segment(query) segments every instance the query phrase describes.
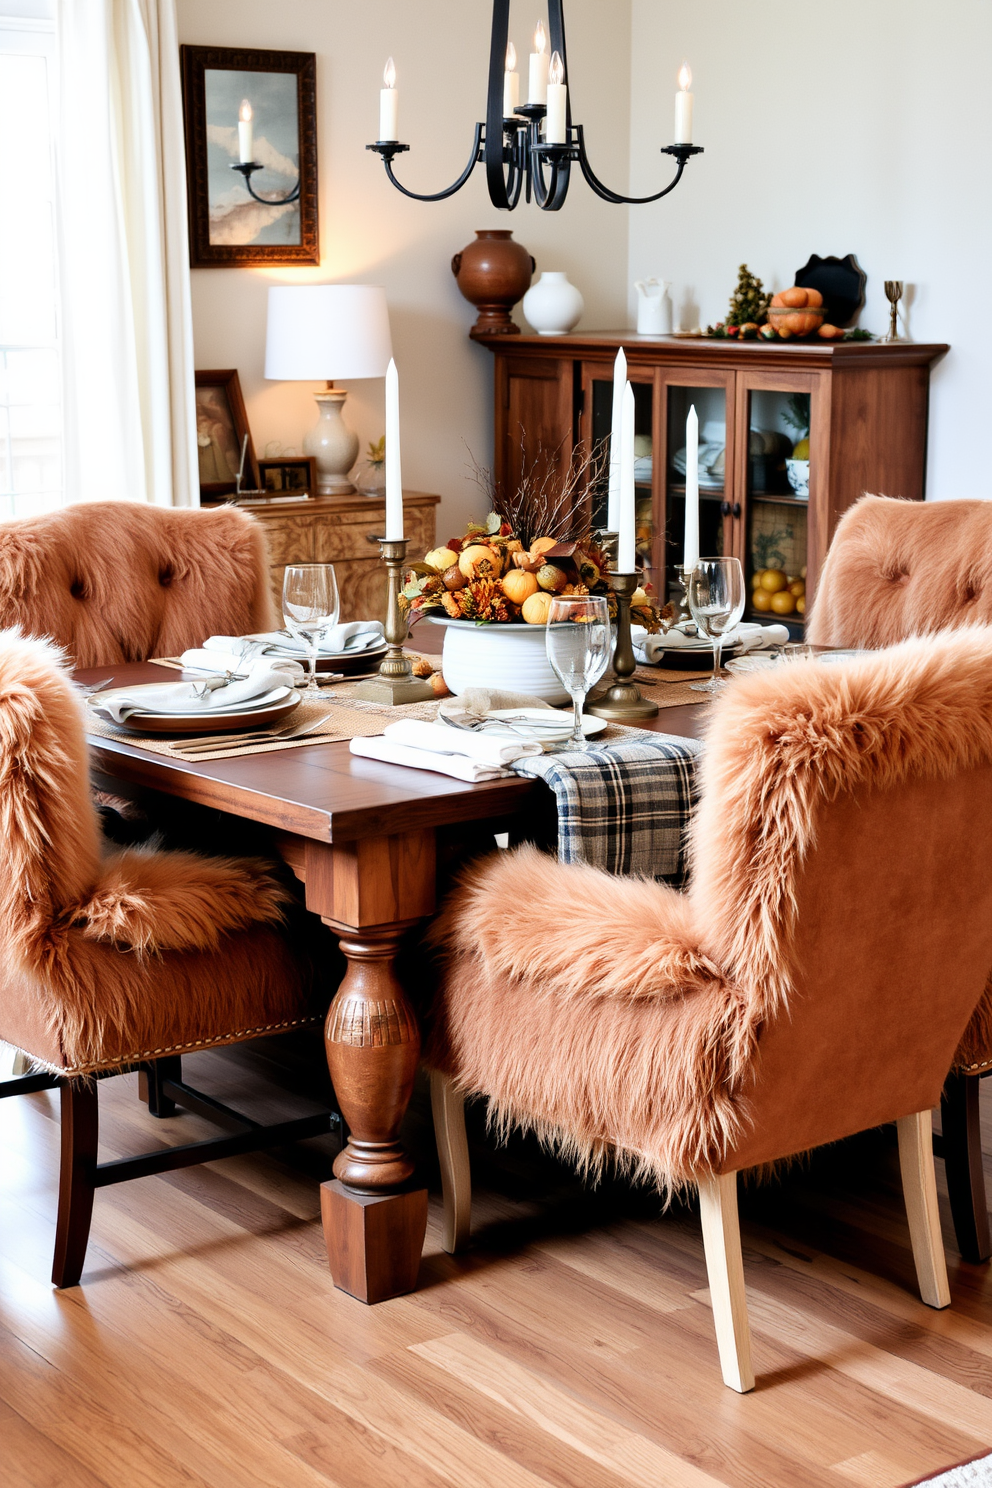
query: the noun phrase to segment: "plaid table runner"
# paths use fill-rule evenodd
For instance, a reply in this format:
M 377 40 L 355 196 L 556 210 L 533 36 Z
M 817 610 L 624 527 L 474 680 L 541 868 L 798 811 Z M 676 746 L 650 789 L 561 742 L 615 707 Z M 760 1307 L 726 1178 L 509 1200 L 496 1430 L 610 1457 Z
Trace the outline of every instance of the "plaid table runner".
M 679 885 L 685 876 L 684 835 L 695 800 L 695 761 L 702 748 L 701 742 L 688 738 L 645 733 L 638 741 L 603 744 L 587 752 L 553 753 L 518 760 L 512 767 L 518 775 L 543 779 L 556 796 L 558 820 L 558 856 L 563 863 L 586 862 L 617 875 L 643 875 Z

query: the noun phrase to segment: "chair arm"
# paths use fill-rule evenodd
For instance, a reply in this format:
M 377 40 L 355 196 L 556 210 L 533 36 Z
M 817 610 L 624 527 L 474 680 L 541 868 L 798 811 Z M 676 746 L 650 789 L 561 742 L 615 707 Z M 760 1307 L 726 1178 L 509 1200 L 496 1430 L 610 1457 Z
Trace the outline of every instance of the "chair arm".
M 992 1065 L 992 976 L 991 974 L 981 998 L 963 1035 L 955 1055 L 954 1068 L 958 1073 L 969 1073 L 984 1070 Z
M 209 858 L 181 851 L 158 851 L 148 848 L 128 848 L 106 855 L 98 882 L 92 893 L 71 912 L 71 921 L 86 937 L 111 943 L 137 951 L 214 950 L 224 934 L 253 924 L 281 921 L 290 896 L 262 860 Z
M 687 898 L 666 885 L 638 878 L 617 878 L 587 865 L 565 865 L 529 846 L 510 852 L 500 852 L 468 868 L 447 900 L 429 936 L 448 959 L 473 954 L 484 960 L 490 973 L 511 980 L 538 982 L 542 990 L 563 998 L 675 998 L 710 987 L 722 978 L 719 968 L 700 949 Z

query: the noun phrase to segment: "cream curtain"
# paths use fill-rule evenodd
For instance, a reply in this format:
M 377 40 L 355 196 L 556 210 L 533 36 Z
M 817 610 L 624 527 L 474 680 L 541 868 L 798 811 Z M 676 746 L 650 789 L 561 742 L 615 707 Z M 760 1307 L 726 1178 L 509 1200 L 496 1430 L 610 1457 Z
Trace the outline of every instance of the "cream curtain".
M 67 501 L 137 499 L 160 505 L 198 505 L 193 359 L 182 110 L 175 0 L 58 0 L 60 87 L 59 166 L 66 492 Z

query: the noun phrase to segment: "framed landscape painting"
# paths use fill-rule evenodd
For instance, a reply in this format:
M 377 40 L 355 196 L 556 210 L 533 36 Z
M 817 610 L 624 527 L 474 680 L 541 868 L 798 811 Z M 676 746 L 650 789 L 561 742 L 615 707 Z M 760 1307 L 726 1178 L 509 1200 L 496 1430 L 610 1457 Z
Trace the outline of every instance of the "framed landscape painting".
M 315 54 L 247 49 L 185 46 L 181 48 L 187 165 L 190 257 L 192 267 L 244 265 L 318 263 Z

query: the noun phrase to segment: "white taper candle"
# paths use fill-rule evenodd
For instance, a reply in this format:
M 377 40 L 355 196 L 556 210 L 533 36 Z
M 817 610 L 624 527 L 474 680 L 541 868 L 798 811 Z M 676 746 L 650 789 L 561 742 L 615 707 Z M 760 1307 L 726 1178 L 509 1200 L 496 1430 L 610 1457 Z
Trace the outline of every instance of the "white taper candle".
M 678 75 L 679 89 L 676 95 L 675 124 L 674 144 L 689 144 L 692 140 L 692 126 L 693 96 L 691 90 L 692 75 L 688 62 L 683 62 Z
M 627 367 L 625 354 L 622 346 L 618 351 L 614 365 L 609 467 L 608 505 L 606 526 L 608 531 L 615 532 L 619 530 L 620 453 L 622 406 L 624 390 L 627 382 Z
M 240 105 L 238 129 L 240 163 L 245 164 L 253 163 L 253 113 L 252 106 L 248 99 L 244 99 Z
M 634 465 L 634 442 L 635 408 L 633 391 L 628 381 L 625 386 L 622 402 L 619 483 L 620 487 L 619 508 L 619 535 L 617 571 L 622 574 L 634 573 L 636 566 L 636 527 Z
M 534 36 L 534 49 L 529 58 L 529 76 L 528 103 L 546 105 L 547 101 L 547 90 L 550 60 L 547 51 L 547 39 L 543 21 L 538 21 Z
M 384 69 L 383 77 L 385 86 L 380 90 L 380 108 L 378 141 L 383 142 L 398 141 L 398 91 L 395 85 L 396 79 L 396 72 L 394 60 L 390 56 Z
M 515 70 L 517 59 L 514 44 L 510 41 L 507 47 L 504 76 L 503 113 L 504 117 L 512 117 L 519 104 L 520 96 L 520 80 L 519 73 Z
M 394 359 L 390 358 L 385 380 L 385 501 L 386 539 L 394 541 L 402 539 L 404 535 L 398 373 Z
M 686 425 L 686 472 L 684 566 L 687 570 L 694 568 L 699 560 L 698 427 L 698 418 L 694 405 L 691 405 Z
M 545 142 L 551 144 L 565 144 L 567 140 L 567 86 L 564 80 L 564 66 L 562 56 L 556 50 L 551 61 L 547 91 L 547 111 L 545 123 Z

